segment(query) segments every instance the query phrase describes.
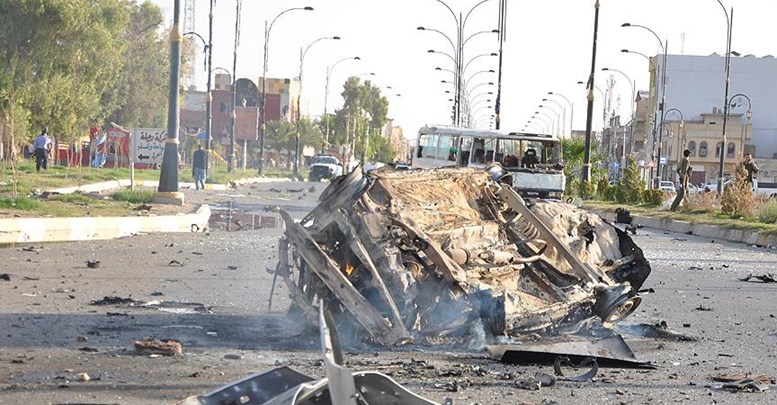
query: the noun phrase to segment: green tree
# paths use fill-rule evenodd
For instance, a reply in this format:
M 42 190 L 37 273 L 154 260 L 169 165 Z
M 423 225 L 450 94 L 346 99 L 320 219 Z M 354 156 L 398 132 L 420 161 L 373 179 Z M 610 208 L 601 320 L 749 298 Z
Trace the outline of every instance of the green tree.
M 129 21 L 121 35 L 121 41 L 126 45 L 121 55 L 121 74 L 104 95 L 103 100 L 114 107 L 105 118 L 106 123 L 114 122 L 126 127 L 160 127 L 165 125 L 166 117 L 169 76 L 169 42 L 161 35 L 164 18 L 162 10 L 148 1 L 141 4 L 131 3 L 126 6 L 130 16 Z M 182 64 L 191 70 L 191 60 L 186 61 L 185 56 L 191 57 L 193 46 L 190 38 L 186 37 L 183 43 L 188 52 L 182 52 Z
M 102 96 L 118 77 L 121 64 L 120 55 L 126 45 L 120 39 L 121 33 L 129 18 L 123 3 L 116 0 L 13 0 L 4 2 L 5 7 L 0 10 L 0 24 L 4 40 L 0 45 L 1 52 L 12 62 L 13 67 L 4 74 L 3 87 L 30 112 L 29 130 L 48 125 L 52 134 L 63 140 L 70 140 L 85 132 L 93 121 L 104 116 L 113 106 L 105 104 Z
M 335 126 L 340 134 L 330 138 L 330 143 L 337 143 L 349 145 L 353 145 L 355 155 L 368 159 L 376 158 L 379 154 L 383 158 L 396 156 L 396 152 L 391 150 L 388 140 L 379 139 L 381 131 L 387 120 L 388 100 L 381 94 L 381 90 L 369 81 L 362 82 L 356 77 L 351 77 L 346 80 L 341 94 L 344 99 L 343 107 L 336 112 Z

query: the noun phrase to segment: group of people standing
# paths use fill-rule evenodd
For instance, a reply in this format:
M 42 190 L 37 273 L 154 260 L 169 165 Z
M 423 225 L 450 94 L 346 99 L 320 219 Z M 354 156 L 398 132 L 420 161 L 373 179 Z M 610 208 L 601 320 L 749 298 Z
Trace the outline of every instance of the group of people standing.
M 676 197 L 669 210 L 676 211 L 682 201 L 687 197 L 689 181 L 692 173 L 692 167 L 690 161 L 690 150 L 687 149 L 683 151 L 683 156 L 676 170 L 679 178 L 679 185 Z M 744 158 L 737 169 L 737 170 L 741 169 L 747 183 L 752 186 L 754 182 L 754 176 L 759 170 L 755 162 L 750 153 L 745 153 Z

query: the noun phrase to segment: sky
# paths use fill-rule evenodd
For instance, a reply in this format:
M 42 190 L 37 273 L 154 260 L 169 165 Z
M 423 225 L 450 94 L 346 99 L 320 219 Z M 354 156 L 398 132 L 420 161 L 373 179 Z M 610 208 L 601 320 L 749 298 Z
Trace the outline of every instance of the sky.
M 341 88 L 347 77 L 357 75 L 383 89 L 389 100 L 389 118 L 404 129 L 405 137 L 411 139 L 426 124 L 446 125 L 451 123 L 450 85 L 440 81 L 452 81 L 453 61 L 445 55 L 427 53 L 431 49 L 451 54 L 454 50 L 444 36 L 434 32 L 416 30 L 420 26 L 436 29 L 455 39 L 457 25 L 452 14 L 440 0 L 243 0 L 236 75 L 257 81 L 262 73 L 265 21 L 272 21 L 279 13 L 291 8 L 314 7 L 313 11 L 292 10 L 280 16 L 270 30 L 267 77 L 297 77 L 300 69 L 300 50 L 319 38 L 337 36 L 342 40 L 322 40 L 310 47 L 304 62 L 302 106 L 310 117 L 323 114 L 327 67 L 343 59 L 358 56 L 361 60 L 346 60 L 337 64 L 330 74 L 330 89 L 327 109 L 330 113 L 342 106 Z M 662 41 L 668 41 L 668 54 L 702 55 L 725 54 L 727 25 L 726 11 L 732 15 L 732 49 L 743 55 L 777 55 L 777 24 L 772 23 L 777 11 L 777 0 L 600 0 L 594 84 L 604 92 L 609 78 L 614 79 L 611 107 L 622 116 L 631 116 L 632 80 L 639 91 L 649 89 L 649 62 L 639 55 L 620 52 L 624 48 L 651 56 L 662 53 L 658 39 L 646 29 L 620 26 L 626 22 L 651 28 Z M 508 0 L 506 39 L 503 49 L 501 129 L 522 131 L 533 114 L 538 116 L 529 130 L 550 130 L 554 122 L 573 119 L 573 130 L 585 130 L 587 105 L 585 87 L 577 82 L 587 80 L 591 70 L 596 0 Z M 463 77 L 474 75 L 468 86 L 475 101 L 474 113 L 481 127 L 487 127 L 497 87 L 480 83 L 497 82 L 497 75 L 480 71 L 499 70 L 498 58 L 483 55 L 498 51 L 497 34 L 486 33 L 473 36 L 463 49 L 465 64 L 471 61 Z M 215 0 L 213 32 L 213 67 L 232 68 L 236 0 Z M 498 28 L 499 0 L 443 0 L 457 14 L 466 14 L 475 7 L 464 27 L 464 37 Z M 207 39 L 209 0 L 195 0 L 195 31 Z M 596 132 L 602 128 L 603 99 L 598 89 L 595 93 L 593 128 Z M 196 64 L 196 86 L 204 91 L 206 79 L 201 51 Z M 174 0 L 152 0 L 164 10 L 171 24 Z M 550 91 L 565 96 L 571 103 L 558 96 L 549 96 L 555 102 L 543 102 Z M 601 71 L 605 67 L 624 73 Z

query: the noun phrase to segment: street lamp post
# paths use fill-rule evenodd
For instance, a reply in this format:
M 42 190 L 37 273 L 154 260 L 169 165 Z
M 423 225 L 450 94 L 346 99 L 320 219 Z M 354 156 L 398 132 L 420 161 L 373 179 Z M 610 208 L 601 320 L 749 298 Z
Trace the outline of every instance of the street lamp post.
M 236 113 L 237 100 L 236 99 L 236 79 L 237 51 L 239 44 L 242 1 L 243 0 L 236 0 L 235 19 L 235 33 L 234 38 L 232 75 L 231 86 L 232 96 L 230 120 L 230 143 L 228 161 L 227 159 L 228 166 L 227 168 L 228 172 L 232 172 L 234 168 Z M 243 149 L 243 159 L 242 168 L 245 169 L 246 151 L 247 140 L 246 139 Z
M 722 145 L 720 153 L 719 168 L 719 175 L 717 191 L 721 196 L 723 192 L 724 172 L 724 151 L 727 139 L 726 138 L 727 119 L 728 115 L 729 103 L 728 97 L 730 82 L 730 68 L 731 46 L 732 32 L 733 8 L 729 14 L 721 1 L 722 0 L 717 0 L 725 14 L 727 25 L 726 53 L 725 58 L 725 74 L 724 97 L 723 125 L 722 132 Z
M 588 102 L 587 107 L 587 115 L 585 139 L 584 159 L 581 178 L 582 182 L 587 182 L 591 180 L 591 169 L 590 164 L 591 150 L 591 136 L 593 113 L 594 96 L 593 92 L 594 84 L 596 53 L 598 33 L 598 24 L 600 4 L 598 0 L 596 0 L 595 7 L 595 12 L 593 36 L 592 55 L 591 70 L 589 76 L 587 87 L 589 91 L 587 97 Z
M 561 131 L 560 126 L 563 125 L 563 121 L 561 120 L 561 116 L 560 111 L 557 111 L 553 108 L 548 105 L 539 104 L 538 108 L 544 108 L 548 109 L 554 113 L 556 114 L 556 130 L 555 132 L 557 136 Z M 547 99 L 543 99 L 544 101 L 548 101 Z
M 545 117 L 548 119 L 550 127 L 550 133 L 552 134 L 557 128 L 557 124 L 556 120 L 553 119 L 553 117 L 546 113 L 540 110 L 538 110 L 534 112 L 536 115 L 540 115 Z
M 555 93 L 551 91 L 550 91 L 546 94 L 551 95 L 555 95 L 560 97 L 564 99 L 570 107 L 570 121 L 569 119 L 570 128 L 569 135 L 570 133 L 570 136 L 574 129 L 573 128 L 574 105 L 574 104 L 569 98 L 564 95 L 560 93 Z
M 228 75 L 229 79 L 231 96 L 230 98 L 232 101 L 228 106 L 228 110 L 230 118 L 230 126 L 229 131 L 230 143 L 234 140 L 235 121 L 236 116 L 235 107 L 235 85 L 234 74 L 225 68 L 221 67 L 216 67 L 211 69 L 212 72 L 221 71 Z M 231 155 L 228 161 L 228 172 L 232 172 L 232 168 L 230 165 Z M 208 150 L 207 152 L 209 156 L 212 152 Z M 209 171 L 211 166 L 207 166 Z
M 684 126 L 684 118 L 683 114 L 679 109 L 675 108 L 670 109 L 665 111 L 662 116 L 661 123 L 662 125 L 666 120 L 666 118 L 670 113 L 675 112 L 680 116 L 679 131 L 678 136 L 678 140 L 682 139 L 683 134 L 682 134 Z M 669 160 L 667 157 L 667 161 L 666 165 L 668 166 Z M 671 140 L 668 144 L 672 144 Z M 659 167 L 661 164 L 659 159 L 659 161 Z M 666 178 L 666 172 L 664 172 L 665 176 Z M 660 126 L 663 127 L 663 125 Z
M 259 175 L 264 175 L 264 158 L 266 118 L 266 80 L 268 60 L 269 42 L 270 34 L 273 26 L 280 16 L 288 12 L 296 10 L 312 11 L 313 7 L 308 6 L 304 7 L 296 7 L 285 10 L 280 13 L 269 24 L 265 19 L 264 42 L 263 73 L 262 74 L 262 86 L 260 110 L 259 118 L 260 122 L 259 167 Z
M 655 159 L 656 137 L 657 126 L 658 124 L 657 111 L 658 103 L 654 103 L 653 110 L 651 113 L 651 117 L 650 121 L 652 126 L 651 139 L 650 161 L 653 162 Z M 659 75 L 659 71 L 652 59 L 643 53 L 636 51 L 626 49 L 622 49 L 621 53 L 630 53 L 638 55 L 647 60 L 655 75 L 654 83 L 658 83 Z M 648 174 L 649 179 L 653 179 L 653 168 L 651 167 Z
M 624 76 L 630 84 L 632 92 L 631 105 L 630 139 L 632 143 L 634 140 L 634 122 L 636 118 L 635 114 L 636 106 L 636 86 L 635 82 L 630 79 L 628 75 L 621 71 L 617 69 L 609 68 L 606 67 L 601 69 L 604 71 L 611 71 L 616 72 Z M 624 131 L 623 140 L 621 161 L 621 175 L 623 175 L 625 170 L 626 160 L 626 136 Z
M 301 98 L 303 86 L 303 77 L 304 61 L 307 53 L 314 44 L 326 40 L 340 40 L 340 36 L 334 36 L 330 37 L 322 37 L 313 41 L 304 48 L 300 48 L 299 86 L 297 98 L 296 124 L 295 154 L 295 158 L 293 164 L 294 174 L 295 178 L 299 176 L 299 166 L 300 158 L 301 136 L 300 130 L 301 120 Z
M 212 14 L 213 1 L 211 1 L 209 40 L 207 41 L 198 33 L 192 31 L 182 34 L 185 36 L 193 36 L 201 40 L 204 46 L 205 68 L 207 76 L 206 83 L 205 126 L 206 145 L 208 160 L 209 160 L 211 145 L 212 119 L 212 95 L 211 91 L 212 87 Z
M 566 107 L 564 106 L 560 103 L 555 100 L 546 98 L 541 99 L 542 102 L 551 102 L 558 106 L 560 110 L 563 117 L 562 121 L 561 119 L 561 124 L 562 128 L 560 131 L 560 136 L 564 136 L 563 135 L 566 131 Z
M 650 32 L 657 40 L 662 51 L 663 56 L 663 60 L 661 64 L 662 74 L 661 83 L 662 87 L 661 92 L 661 100 L 659 104 L 659 116 L 663 117 L 665 109 L 666 95 L 666 80 L 667 60 L 668 40 L 662 41 L 658 35 L 651 29 L 645 26 L 635 24 L 625 23 L 621 27 L 635 27 L 644 29 Z M 654 187 L 658 188 L 661 176 L 661 166 L 660 161 L 662 157 L 662 148 L 663 122 L 659 123 L 658 134 L 659 138 L 657 148 L 658 161 L 657 164 L 657 172 Z
M 324 109 L 324 116 L 326 129 L 325 130 L 325 139 L 321 149 L 321 154 L 323 154 L 329 142 L 329 137 L 330 129 L 328 113 L 328 101 L 330 78 L 332 72 L 337 65 L 342 62 L 348 60 L 362 60 L 358 55 L 354 57 L 349 57 L 343 58 L 337 61 L 332 65 L 327 68 L 325 86 Z
M 170 66 L 168 102 L 167 133 L 157 195 L 157 201 L 172 202 L 183 204 L 184 194 L 179 192 L 178 175 L 178 160 L 179 104 L 178 93 L 180 82 L 180 53 L 182 36 L 180 26 L 180 0 L 174 0 L 173 25 L 169 33 L 170 50 L 169 54 Z

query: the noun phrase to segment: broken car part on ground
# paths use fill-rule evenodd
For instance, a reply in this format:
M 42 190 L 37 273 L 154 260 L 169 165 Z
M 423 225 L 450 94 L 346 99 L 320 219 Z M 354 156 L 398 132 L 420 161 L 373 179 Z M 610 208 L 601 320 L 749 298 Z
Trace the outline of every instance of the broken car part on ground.
M 354 334 L 387 345 L 417 341 L 428 343 L 459 343 L 484 334 L 486 341 L 529 333 L 548 333 L 596 316 L 606 325 L 619 321 L 633 312 L 642 300 L 637 293 L 650 272 L 649 263 L 629 236 L 592 213 L 558 201 L 524 201 L 510 186 L 510 175 L 495 164 L 485 171 L 468 168 L 398 171 L 385 168 L 364 175 L 359 168 L 333 181 L 320 197 L 320 204 L 300 222 L 295 222 L 287 212 L 281 211 L 287 229 L 279 245 L 279 262 L 275 273 L 287 283 L 295 307 L 315 322 L 318 301 L 326 303 L 339 325 L 352 325 Z

